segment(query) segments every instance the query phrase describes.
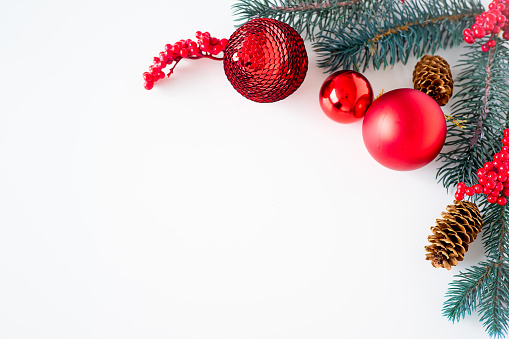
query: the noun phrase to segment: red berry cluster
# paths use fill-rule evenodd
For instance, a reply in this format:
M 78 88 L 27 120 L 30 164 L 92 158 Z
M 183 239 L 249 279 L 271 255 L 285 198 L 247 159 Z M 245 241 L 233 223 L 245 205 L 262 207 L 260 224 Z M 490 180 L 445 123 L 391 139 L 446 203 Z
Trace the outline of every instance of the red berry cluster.
M 497 203 L 502 206 L 507 203 L 507 198 L 509 195 L 509 129 L 504 129 L 504 137 L 502 140 L 503 146 L 500 152 L 499 152 L 494 155 L 493 161 L 486 162 L 483 167 L 477 170 L 478 184 L 468 188 L 465 183 L 461 182 L 457 184 L 457 189 L 455 195 L 456 200 L 463 200 L 465 194 L 468 196 L 483 193 L 487 195 L 487 201 L 491 203 Z
M 168 78 L 172 74 L 175 67 L 179 61 L 185 58 L 190 59 L 194 59 L 207 58 L 217 60 L 222 60 L 222 58 L 213 57 L 224 51 L 228 42 L 228 39 L 218 39 L 214 37 L 211 37 L 209 32 L 203 32 L 198 31 L 196 34 L 197 42 L 190 39 L 185 40 L 181 40 L 173 44 L 169 44 L 165 45 L 165 51 L 159 53 L 159 57 L 154 57 L 153 61 L 153 65 L 149 66 L 149 72 L 144 72 L 143 77 L 145 81 L 144 87 L 148 90 L 153 89 L 154 83 L 165 77 L 166 75 L 162 70 L 168 65 L 173 64 L 173 65 L 167 74 Z
M 509 14 L 509 0 L 493 0 L 489 5 L 489 10 L 475 17 L 475 22 L 470 29 L 469 27 L 463 31 L 464 41 L 470 44 L 474 43 L 475 39 L 479 39 L 489 35 L 490 37 L 488 41 L 481 46 L 482 51 L 486 52 L 496 45 L 495 37 L 502 30 L 504 31 L 502 37 L 507 40 L 509 40 L 509 23 L 507 17 Z

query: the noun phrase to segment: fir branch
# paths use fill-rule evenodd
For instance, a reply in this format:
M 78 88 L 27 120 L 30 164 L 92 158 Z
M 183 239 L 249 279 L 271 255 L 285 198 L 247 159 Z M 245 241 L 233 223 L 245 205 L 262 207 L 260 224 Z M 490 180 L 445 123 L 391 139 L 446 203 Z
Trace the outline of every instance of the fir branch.
M 399 1 L 397 0 L 319 0 L 314 1 L 310 0 L 240 0 L 231 7 L 239 22 L 243 23 L 257 17 L 265 17 L 275 19 L 287 23 L 306 38 L 314 39 L 318 35 L 324 30 L 338 22 L 345 23 L 348 18 L 355 20 L 358 13 L 370 10 L 375 11 L 380 8 L 383 2 L 388 1 Z
M 481 206 L 484 214 L 483 219 L 484 229 L 482 238 L 486 255 L 488 257 L 495 262 L 500 264 L 509 262 L 509 223 L 508 206 L 500 206 L 497 204 L 490 204 L 484 201 Z
M 481 291 L 487 287 L 487 281 L 493 267 L 487 263 L 480 263 L 480 266 L 474 266 L 466 270 L 466 272 L 461 272 L 455 276 L 456 279 L 450 284 L 446 295 L 447 299 L 444 303 L 442 311 L 444 316 L 454 322 L 464 318 L 467 313 L 469 315 L 476 309 L 477 303 L 481 296 Z
M 456 94 L 453 99 L 457 101 L 452 105 L 452 117 L 462 121 L 463 129 L 453 125 L 449 126 L 446 144 L 450 150 L 441 154 L 442 166 L 438 169 L 437 176 L 445 187 L 450 187 L 462 181 L 471 186 L 476 183 L 476 171 L 500 149 L 504 129 L 508 126 L 509 104 L 509 49 L 500 42 L 488 53 L 482 52 L 478 44 L 471 47 L 469 52 L 463 55 L 459 65 L 462 69 L 455 83 Z M 509 328 L 509 207 L 488 203 L 483 196 L 478 200 L 483 218 L 483 242 L 488 262 L 482 263 L 460 274 L 458 280 L 451 282 L 443 309 L 444 315 L 454 322 L 478 308 L 480 319 L 489 335 L 495 337 L 505 337 Z
M 359 13 L 355 19 L 348 18 L 346 26 L 340 22 L 336 22 L 328 29 L 324 31 L 313 45 L 319 56 L 319 66 L 330 72 L 340 68 L 347 69 L 364 70 L 371 65 L 376 69 L 393 65 L 399 61 L 406 63 L 410 55 L 419 57 L 426 53 L 433 54 L 436 50 L 455 46 L 463 41 L 462 30 L 473 23 L 475 16 L 483 12 L 483 8 L 478 0 L 435 0 L 431 1 L 421 0 L 408 0 L 403 4 L 398 1 L 388 1 L 381 3 L 381 7 L 375 10 L 368 8 L 364 11 Z
M 481 300 L 479 312 L 481 316 L 480 321 L 482 321 L 485 328 L 489 335 L 498 338 L 504 338 L 509 327 L 509 310 L 508 306 L 509 286 L 509 281 L 507 277 L 507 272 L 502 265 L 496 263 L 492 263 L 493 268 L 489 276 L 489 284 L 483 292 Z
M 499 42 L 496 47 L 491 49 L 489 53 L 482 52 L 478 44 L 472 45 L 469 52 L 463 55 L 459 65 L 462 69 L 455 81 L 455 89 L 456 93 L 453 98 L 455 102 L 452 106 L 452 117 L 462 121 L 463 129 L 453 125 L 448 126 L 448 136 L 445 144 L 447 151 L 442 153 L 439 158 L 444 164 L 437 170 L 437 177 L 447 189 L 459 182 L 465 182 L 469 187 L 477 182 L 476 171 L 500 149 L 503 130 L 507 125 L 507 115 L 509 111 L 509 85 L 506 80 L 509 76 L 509 49 Z

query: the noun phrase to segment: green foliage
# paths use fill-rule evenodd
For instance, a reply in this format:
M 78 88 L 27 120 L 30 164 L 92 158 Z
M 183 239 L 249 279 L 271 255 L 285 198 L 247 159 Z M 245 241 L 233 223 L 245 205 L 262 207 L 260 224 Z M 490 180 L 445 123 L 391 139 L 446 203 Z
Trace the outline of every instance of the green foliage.
M 446 295 L 447 299 L 444 304 L 443 313 L 448 319 L 454 322 L 464 318 L 466 314 L 471 314 L 477 307 L 481 317 L 480 319 L 489 335 L 495 337 L 502 338 L 507 334 L 509 322 L 509 310 L 508 306 L 509 286 L 509 272 L 505 266 L 499 262 L 491 261 L 480 263 L 455 276 L 457 279 L 452 282 Z
M 487 280 L 490 275 L 492 268 L 488 263 L 480 263 L 480 266 L 474 266 L 455 276 L 457 279 L 452 282 L 446 295 L 447 299 L 444 303 L 443 314 L 445 316 L 450 320 L 454 322 L 464 318 L 466 314 L 470 315 L 476 308 L 478 302 L 481 298 L 481 291 L 486 289 L 488 284 Z
M 483 233 L 482 238 L 483 240 L 485 253 L 487 257 L 494 261 L 502 263 L 507 263 L 509 259 L 509 216 L 507 212 L 507 205 L 502 207 L 497 204 L 490 204 L 484 201 L 481 205 L 483 212 Z
M 393 65 L 399 61 L 406 63 L 410 55 L 420 57 L 427 53 L 434 54 L 436 50 L 455 46 L 463 41 L 462 31 L 473 23 L 475 16 L 483 12 L 483 8 L 477 0 L 436 0 L 432 1 L 424 0 L 408 0 L 403 4 L 399 1 L 388 1 L 383 3 L 383 7 L 375 10 L 368 8 L 363 12 L 358 14 L 356 20 L 347 19 L 347 24 L 337 21 L 320 35 L 313 45 L 319 56 L 319 66 L 330 72 L 339 68 L 359 70 L 364 70 L 371 65 L 376 69 Z
M 507 63 L 509 59 L 509 49 L 500 43 L 488 53 L 481 52 L 478 44 L 472 45 L 469 52 L 463 55 L 458 65 L 462 70 L 457 77 L 454 85 L 456 93 L 453 98 L 455 102 L 452 106 L 452 117 L 461 122 L 463 129 L 453 125 L 449 126 L 447 140 L 444 147 L 450 151 L 442 153 L 439 157 L 444 163 L 437 172 L 440 181 L 448 188 L 460 182 L 465 182 L 469 187 L 477 182 L 476 171 L 500 149 L 503 130 L 507 125 L 507 115 L 509 111 L 509 85 L 506 80 L 509 76 L 509 67 Z
M 459 63 L 461 70 L 455 82 L 455 102 L 452 106 L 452 115 L 464 128 L 451 124 L 448 129 L 448 135 L 445 152 L 440 155 L 443 165 L 438 169 L 437 176 L 444 186 L 449 188 L 462 181 L 471 186 L 477 183 L 476 171 L 487 161 L 491 160 L 494 154 L 500 150 L 504 129 L 508 127 L 509 107 L 509 49 L 499 41 L 496 46 L 487 53 L 481 51 L 479 44 L 473 45 Z M 443 310 L 443 314 L 454 323 L 475 310 L 479 312 L 481 322 L 490 336 L 500 338 L 505 336 L 509 329 L 509 207 L 488 203 L 484 196 L 477 199 L 483 218 L 483 243 L 488 262 L 482 262 L 457 275 L 455 280 L 450 284 Z
M 319 0 L 315 1 L 311 0 L 241 0 L 233 6 L 234 13 L 237 17 L 237 21 L 243 23 L 253 18 L 260 17 L 272 18 L 288 24 L 305 37 L 312 39 L 318 34 L 327 29 L 333 24 L 340 22 L 344 23 L 347 18 L 354 20 L 358 13 L 369 10 L 376 11 L 384 1 L 376 0 L 331 0 L 327 1 Z

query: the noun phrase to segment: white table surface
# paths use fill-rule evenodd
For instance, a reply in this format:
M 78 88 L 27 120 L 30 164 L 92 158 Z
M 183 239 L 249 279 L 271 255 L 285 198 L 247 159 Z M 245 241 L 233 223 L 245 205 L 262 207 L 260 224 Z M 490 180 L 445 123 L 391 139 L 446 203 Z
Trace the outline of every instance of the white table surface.
M 142 74 L 166 43 L 193 37 L 196 30 L 209 31 L 215 37 L 228 37 L 235 30 L 230 0 L 214 1 L 24 1 L 0 3 L 0 214 L 0 339 L 165 338 L 177 339 L 320 338 L 488 338 L 476 314 L 454 325 L 440 314 L 445 294 L 454 274 L 484 259 L 481 239 L 473 243 L 464 261 L 450 271 L 433 268 L 423 257 L 429 229 L 454 197 L 435 181 L 437 162 L 412 172 L 396 172 L 380 166 L 369 156 L 362 141 L 361 124 L 341 125 L 326 118 L 318 104 L 318 91 L 326 76 L 316 65 L 316 56 L 307 42 L 310 64 L 306 79 L 296 93 L 280 103 L 264 104 L 252 103 L 235 92 L 225 77 L 221 63 L 209 60 L 181 61 L 172 78 L 159 82 L 152 91 L 143 90 Z M 415 58 L 385 71 L 365 71 L 375 93 L 411 86 Z M 462 47 L 438 52 L 454 66 L 462 52 Z

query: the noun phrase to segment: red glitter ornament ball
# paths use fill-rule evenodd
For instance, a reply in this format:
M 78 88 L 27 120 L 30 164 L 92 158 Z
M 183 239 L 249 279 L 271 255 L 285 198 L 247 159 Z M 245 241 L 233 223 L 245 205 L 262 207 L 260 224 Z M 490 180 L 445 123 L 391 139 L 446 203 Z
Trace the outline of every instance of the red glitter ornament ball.
M 251 20 L 237 29 L 230 38 L 224 52 L 224 71 L 232 86 L 243 96 L 255 102 L 273 102 L 284 99 L 295 91 L 300 86 L 304 79 L 308 68 L 308 59 L 303 40 L 297 32 L 287 24 L 273 19 L 260 18 Z
M 368 80 L 360 73 L 350 70 L 344 70 L 333 73 L 325 80 L 320 90 L 319 97 L 320 106 L 325 114 L 331 119 L 340 123 L 352 123 L 358 121 L 363 118 L 368 108 L 371 104 L 373 100 L 373 90 Z
M 444 144 L 446 137 L 446 122 L 442 110 L 435 100 L 426 94 L 418 90 L 405 88 L 391 91 L 376 99 L 368 109 L 363 121 L 362 132 L 365 145 L 368 151 L 376 161 L 388 168 L 402 171 L 413 170 L 424 166 L 433 160 L 438 155 Z

